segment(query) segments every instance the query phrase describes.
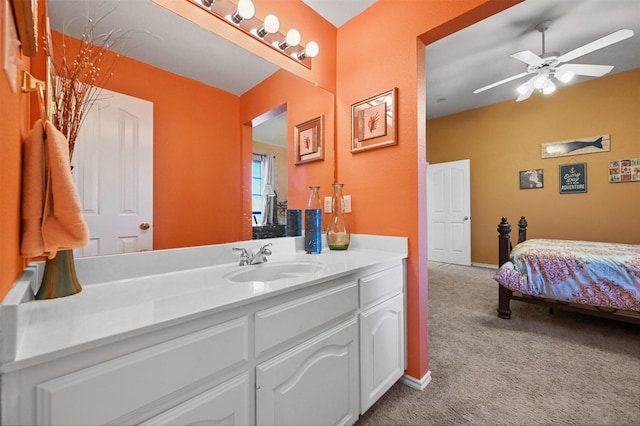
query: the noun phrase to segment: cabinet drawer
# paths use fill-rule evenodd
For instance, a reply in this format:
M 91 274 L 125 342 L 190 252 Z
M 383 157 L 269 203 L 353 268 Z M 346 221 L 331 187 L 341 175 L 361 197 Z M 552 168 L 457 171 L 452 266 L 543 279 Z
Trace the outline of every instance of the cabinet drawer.
M 243 375 L 221 384 L 141 424 L 141 426 L 188 425 L 210 425 L 247 425 L 251 423 L 250 418 L 250 402 L 253 395 L 248 374 Z
M 256 357 L 269 350 L 295 337 L 299 337 L 340 317 L 357 309 L 358 290 L 356 282 L 350 282 L 333 288 L 304 297 L 255 313 L 255 351 Z
M 359 279 L 360 289 L 360 307 L 363 308 L 380 302 L 402 291 L 403 291 L 404 277 L 402 265 L 397 265 L 388 269 L 363 277 Z
M 184 388 L 202 379 L 245 364 L 248 360 L 248 318 L 243 317 L 200 331 L 64 376 L 36 385 L 37 424 L 89 425 L 94 424 L 105 424 L 163 398 L 169 398 Z

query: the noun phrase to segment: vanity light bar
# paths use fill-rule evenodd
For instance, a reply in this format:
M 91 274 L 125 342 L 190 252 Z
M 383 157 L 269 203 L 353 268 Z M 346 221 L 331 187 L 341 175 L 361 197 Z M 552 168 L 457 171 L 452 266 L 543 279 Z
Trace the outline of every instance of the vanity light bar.
M 295 29 L 289 29 L 285 35 L 280 32 L 280 23 L 277 17 L 271 14 L 267 15 L 263 21 L 255 16 L 255 7 L 252 0 L 238 0 L 238 4 L 230 0 L 189 0 L 189 1 L 229 24 L 242 30 L 251 36 L 306 67 L 311 69 L 311 59 L 317 56 L 320 48 L 316 42 L 310 41 L 304 46 L 300 46 L 301 34 Z

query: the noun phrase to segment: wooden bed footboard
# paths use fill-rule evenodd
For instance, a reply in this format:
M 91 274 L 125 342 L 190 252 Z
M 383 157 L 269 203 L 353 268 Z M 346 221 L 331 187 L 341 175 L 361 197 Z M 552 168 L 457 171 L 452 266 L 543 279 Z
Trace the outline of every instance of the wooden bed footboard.
M 504 216 L 498 226 L 499 238 L 499 266 L 501 266 L 508 261 L 509 261 L 512 248 L 511 240 L 510 239 L 511 227 L 506 218 Z M 510 319 L 511 314 L 510 305 L 510 301 L 514 293 L 509 289 L 499 284 L 499 294 L 498 317 L 506 319 Z M 526 240 L 526 234 L 527 222 L 524 216 L 521 216 L 518 225 L 519 230 L 518 237 L 518 243 L 522 242 Z
M 511 290 L 499 284 L 498 318 L 510 319 L 511 315 L 510 301 L 514 300 L 541 305 L 549 307 L 552 314 L 555 307 L 563 310 L 591 315 L 640 325 L 640 312 L 611 309 L 587 305 L 579 305 L 571 303 L 548 299 L 544 299 L 526 295 L 516 294 Z M 499 240 L 499 267 L 509 261 L 512 248 L 510 237 L 511 227 L 507 220 L 504 216 L 498 226 Z M 518 244 L 527 240 L 527 222 L 524 216 L 521 216 L 518 225 Z

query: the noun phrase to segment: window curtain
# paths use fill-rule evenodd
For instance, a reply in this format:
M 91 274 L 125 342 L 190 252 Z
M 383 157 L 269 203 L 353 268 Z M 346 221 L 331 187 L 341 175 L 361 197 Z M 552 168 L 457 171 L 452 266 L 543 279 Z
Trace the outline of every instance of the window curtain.
M 277 198 L 274 189 L 274 178 L 273 155 L 267 155 L 263 157 L 262 166 L 263 185 L 262 194 L 263 200 L 262 221 L 262 225 L 277 224 Z

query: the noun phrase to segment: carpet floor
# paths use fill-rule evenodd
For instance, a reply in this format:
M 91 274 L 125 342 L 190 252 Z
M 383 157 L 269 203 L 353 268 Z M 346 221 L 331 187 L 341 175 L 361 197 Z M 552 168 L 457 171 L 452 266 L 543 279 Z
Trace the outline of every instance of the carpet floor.
M 640 425 L 640 326 L 556 310 L 551 314 L 548 308 L 516 301 L 511 302 L 512 316 L 510 320 L 499 319 L 496 315 L 498 288 L 493 276 L 496 270 L 436 263 L 429 264 L 428 318 L 430 367 L 433 379 L 424 391 L 418 391 L 398 382 L 358 420 L 358 425 L 461 425 Z

